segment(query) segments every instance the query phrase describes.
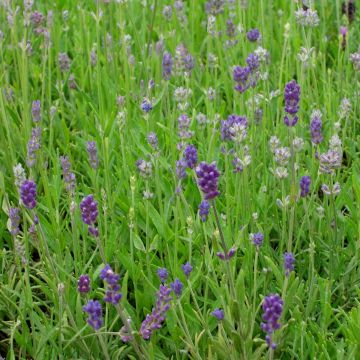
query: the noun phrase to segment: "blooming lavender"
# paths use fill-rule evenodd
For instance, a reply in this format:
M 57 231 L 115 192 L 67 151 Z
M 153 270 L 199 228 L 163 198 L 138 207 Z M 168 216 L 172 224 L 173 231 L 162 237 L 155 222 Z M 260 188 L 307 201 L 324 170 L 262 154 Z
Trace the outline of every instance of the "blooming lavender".
M 9 210 L 10 228 L 10 233 L 15 236 L 19 233 L 20 217 L 20 209 L 18 208 L 10 208 Z
M 181 281 L 177 278 L 174 282 L 170 284 L 170 286 L 176 296 L 179 297 L 181 296 L 183 288 L 183 285 Z
M 173 63 L 172 55 L 168 52 L 164 52 L 162 62 L 162 75 L 165 80 L 169 80 L 171 78 Z
M 209 202 L 206 200 L 204 200 L 200 203 L 199 208 L 199 214 L 202 221 L 203 222 L 205 222 L 206 221 L 209 214 L 210 206 Z
M 176 73 L 179 75 L 183 73 L 187 76 L 190 76 L 195 64 L 194 63 L 194 59 L 192 55 L 189 52 L 185 45 L 181 43 L 176 47 L 175 52 L 175 63 Z
M 188 168 L 193 169 L 196 165 L 198 160 L 198 156 L 196 147 L 193 145 L 187 145 L 184 151 L 184 159 Z
M 18 189 L 20 189 L 20 187 L 25 180 L 26 180 L 26 176 L 25 171 L 21 163 L 19 163 L 13 167 L 13 172 L 15 180 L 15 184 Z
M 187 164 L 185 160 L 186 159 L 181 159 L 177 161 L 176 162 L 176 175 L 179 180 L 185 179 L 187 176 L 186 172 Z
M 99 161 L 97 151 L 96 142 L 93 141 L 89 141 L 87 144 L 87 152 L 89 157 L 89 161 L 91 166 L 93 169 L 97 169 L 99 164 Z
M 290 252 L 285 252 L 284 255 L 284 263 L 285 275 L 288 277 L 290 275 L 291 271 L 293 271 L 295 267 L 295 260 L 294 255 Z
M 306 197 L 309 194 L 310 190 L 311 178 L 308 176 L 302 176 L 299 183 L 301 192 L 300 196 L 302 197 Z
M 272 339 L 273 332 L 281 327 L 279 321 L 282 314 L 283 308 L 283 301 L 278 294 L 269 294 L 264 300 L 262 305 L 263 311 L 261 327 L 262 330 L 267 333 L 266 337 L 266 341 L 269 347 L 275 349 L 276 345 Z
M 140 106 L 141 110 L 145 113 L 149 113 L 152 109 L 153 108 L 152 104 L 150 100 L 146 98 L 144 98 Z
M 64 183 L 67 191 L 72 194 L 75 188 L 75 184 L 76 178 L 74 173 L 70 171 L 71 166 L 70 163 L 69 158 L 66 156 L 61 156 L 60 158 Z
M 309 27 L 311 28 L 316 27 L 319 25 L 320 21 L 317 11 L 309 8 L 305 10 L 305 9 L 302 8 L 298 10 L 295 13 L 296 22 L 300 25 L 304 27 Z
M 114 305 L 118 304 L 118 303 L 122 297 L 122 294 L 118 291 L 120 291 L 120 286 L 118 283 L 120 279 L 120 276 L 113 271 L 109 264 L 108 264 L 101 270 L 100 275 L 100 279 L 101 279 L 105 282 L 107 286 L 105 294 L 104 301 L 110 303 Z
M 90 234 L 96 237 L 98 236 L 98 229 L 93 225 L 96 223 L 98 215 L 98 205 L 96 201 L 94 199 L 93 195 L 89 195 L 85 197 L 84 197 L 80 204 L 81 213 L 83 222 L 88 225 L 88 229 Z
M 32 209 L 36 206 L 36 202 L 37 190 L 35 182 L 34 182 L 30 180 L 26 180 L 21 184 L 20 189 L 20 195 L 22 202 L 27 209 Z
M 319 169 L 321 173 L 324 173 L 331 174 L 337 169 L 341 167 L 341 155 L 342 155 L 337 149 L 335 150 L 331 149 L 327 151 L 327 152 L 320 155 L 320 165 Z
M 292 80 L 286 84 L 284 93 L 285 107 L 285 112 L 287 113 L 284 118 L 284 123 L 288 126 L 295 126 L 298 120 L 298 116 L 297 114 L 299 109 L 300 93 L 300 87 L 295 80 Z
M 322 115 L 320 111 L 315 109 L 312 113 L 310 126 L 311 138 L 312 143 L 316 145 L 321 143 L 323 141 L 322 128 L 322 123 L 321 119 Z
M 160 268 L 157 270 L 157 274 L 159 278 L 162 283 L 165 283 L 166 279 L 167 281 L 168 276 L 168 272 L 166 268 Z
M 233 80 L 236 82 L 235 89 L 241 93 L 245 92 L 248 88 L 256 86 L 259 75 L 258 71 L 259 65 L 259 59 L 258 55 L 254 54 L 249 54 L 246 61 L 248 65 L 244 67 L 240 66 L 235 66 L 233 69 Z
M 233 139 L 236 138 L 237 129 L 238 130 L 243 134 L 246 130 L 248 122 L 246 117 L 238 116 L 234 114 L 230 115 L 229 115 L 227 119 L 221 121 L 221 139 L 224 141 L 235 140 Z
M 32 102 L 32 109 L 31 109 L 33 121 L 36 123 L 40 121 L 41 119 L 41 105 L 40 100 L 36 100 Z
M 252 240 L 254 245 L 259 248 L 263 243 L 264 237 L 263 233 L 259 232 L 257 233 L 251 234 L 251 236 L 250 236 Z
M 259 40 L 260 38 L 260 31 L 256 28 L 252 29 L 247 32 L 247 39 L 252 42 L 255 42 Z
M 88 293 L 90 290 L 90 277 L 87 275 L 80 275 L 77 285 L 78 285 L 78 291 L 81 293 Z
M 83 307 L 83 311 L 87 313 L 88 314 L 87 323 L 95 330 L 99 330 L 101 327 L 103 323 L 102 312 L 102 308 L 100 303 L 96 300 L 89 300 L 87 304 Z
M 33 167 L 35 165 L 36 157 L 36 153 L 40 148 L 41 133 L 42 131 L 41 127 L 33 127 L 31 137 L 27 145 L 27 157 L 26 162 L 29 167 Z
M 234 256 L 236 252 L 236 248 L 231 248 L 227 253 L 219 252 L 216 253 L 216 256 L 220 259 L 224 261 L 225 260 L 229 260 Z
M 63 72 L 65 72 L 69 70 L 70 69 L 70 65 L 71 61 L 67 53 L 59 53 L 58 59 L 59 63 L 60 70 Z
M 217 308 L 210 314 L 213 316 L 219 321 L 223 320 L 224 318 L 224 311 L 221 309 Z
M 147 315 L 144 321 L 143 321 L 139 332 L 142 337 L 146 340 L 150 339 L 151 336 L 156 329 L 160 329 L 165 318 L 166 314 L 170 307 L 170 302 L 172 299 L 170 295 L 172 289 L 162 284 L 157 294 L 156 306 L 152 309 L 152 313 Z
M 196 173 L 198 180 L 198 184 L 201 190 L 205 196 L 205 200 L 210 200 L 216 198 L 220 193 L 218 189 L 218 179 L 220 175 L 215 162 L 209 164 L 203 161 L 196 167 Z
M 146 161 L 142 159 L 140 159 L 136 161 L 136 165 L 139 172 L 142 177 L 147 178 L 151 177 L 152 173 L 152 164 L 150 161 Z
M 150 132 L 147 137 L 147 140 L 151 147 L 155 150 L 159 149 L 158 148 L 158 138 L 155 132 Z
M 187 279 L 189 277 L 191 272 L 192 272 L 193 268 L 189 262 L 186 263 L 181 266 L 181 267 L 183 271 L 183 272 Z
M 181 114 L 178 118 L 178 128 L 179 132 L 178 133 L 179 137 L 181 140 L 185 140 L 190 138 L 193 136 L 193 132 L 189 130 L 190 125 L 191 121 L 191 117 L 190 119 L 186 114 Z

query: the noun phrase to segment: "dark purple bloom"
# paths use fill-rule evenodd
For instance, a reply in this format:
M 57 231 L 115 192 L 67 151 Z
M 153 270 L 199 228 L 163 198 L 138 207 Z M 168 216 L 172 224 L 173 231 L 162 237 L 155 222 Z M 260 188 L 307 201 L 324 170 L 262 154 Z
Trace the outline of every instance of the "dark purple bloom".
M 66 187 L 66 190 L 71 193 L 74 191 L 76 178 L 74 173 L 70 171 L 70 166 L 71 168 L 70 162 L 67 156 L 62 156 L 60 158 L 64 182 Z
M 254 42 L 258 41 L 260 37 L 260 31 L 256 28 L 252 29 L 247 32 L 247 37 L 249 41 Z
M 40 121 L 41 119 L 41 105 L 40 100 L 36 100 L 32 102 L 32 107 L 31 112 L 32 110 L 32 116 L 33 120 L 35 123 Z
M 152 313 L 147 315 L 144 321 L 143 321 L 139 332 L 142 337 L 146 340 L 150 339 L 151 335 L 156 329 L 160 329 L 165 318 L 166 314 L 170 307 L 171 295 L 170 297 L 171 289 L 164 285 L 160 285 L 159 293 L 158 291 L 157 296 L 156 306 L 152 309 Z
M 30 139 L 27 145 L 27 158 L 26 162 L 29 167 L 33 167 L 35 165 L 36 157 L 36 153 L 40 148 L 41 133 L 42 131 L 41 127 L 34 127 L 32 130 L 32 134 Z
M 263 243 L 264 237 L 263 233 L 259 232 L 260 233 L 255 233 L 252 235 L 253 243 L 255 246 L 260 247 Z
M 10 227 L 11 227 L 10 233 L 13 235 L 17 235 L 19 233 L 20 217 L 20 209 L 18 208 L 10 208 L 9 211 L 9 217 L 11 225 Z
M 193 145 L 187 145 L 184 151 L 184 159 L 186 163 L 187 167 L 188 167 L 191 169 L 193 169 L 196 165 L 198 160 L 198 156 L 196 147 Z
M 20 189 L 20 196 L 23 203 L 25 207 L 29 209 L 33 209 L 36 205 L 36 198 L 37 192 L 36 185 L 33 181 L 29 180 L 26 180 L 21 184 Z
M 224 318 L 224 311 L 221 309 L 217 308 L 210 314 L 213 316 L 219 321 L 223 320 Z
M 209 213 L 210 207 L 210 205 L 208 201 L 206 200 L 204 200 L 200 203 L 199 208 L 199 214 L 201 218 L 201 219 L 204 223 L 207 219 Z
M 105 282 L 107 286 L 105 294 L 104 301 L 110 303 L 114 305 L 118 304 L 118 303 L 122 297 L 122 294 L 118 291 L 120 291 L 120 286 L 118 283 L 120 279 L 120 276 L 113 271 L 109 264 L 107 264 L 101 271 L 100 275 L 100 279 L 101 279 Z
M 69 56 L 65 53 L 59 53 L 58 59 L 59 63 L 60 69 L 62 72 L 68 71 L 70 67 L 70 60 Z
M 198 180 L 198 184 L 205 196 L 205 200 L 210 200 L 216 198 L 220 193 L 218 190 L 218 179 L 220 174 L 216 166 L 216 161 L 209 164 L 203 161 L 196 167 L 196 173 Z
M 140 106 L 142 111 L 146 113 L 150 112 L 151 111 L 153 107 L 152 108 L 152 103 L 150 102 L 151 101 L 145 98 L 142 102 Z
M 317 111 L 313 111 L 312 118 L 310 126 L 311 138 L 311 140 L 313 144 L 319 144 L 323 141 L 322 128 L 321 113 Z
M 189 277 L 191 272 L 192 272 L 193 268 L 189 262 L 188 262 L 181 266 L 181 267 L 184 273 L 187 279 Z
M 299 109 L 300 93 L 300 87 L 295 80 L 292 80 L 286 84 L 284 93 L 285 107 L 285 112 L 287 113 L 285 116 L 284 121 L 287 126 L 295 126 L 298 120 L 298 118 L 297 113 Z
M 181 281 L 177 278 L 174 282 L 170 284 L 171 287 L 177 297 L 180 297 L 182 293 L 183 287 L 183 285 Z
M 249 54 L 246 60 L 246 62 L 251 71 L 251 72 L 256 71 L 259 67 L 259 59 L 258 55 L 254 54 L 250 53 L 252 54 Z
M 93 195 L 87 195 L 82 201 L 80 205 L 80 207 L 82 214 L 82 218 L 84 222 L 88 225 L 91 225 L 95 223 L 97 219 L 98 213 L 98 211 L 97 202 L 94 200 Z
M 87 323 L 95 330 L 96 330 L 100 329 L 103 323 L 102 314 L 102 308 L 100 303 L 96 300 L 89 300 L 87 304 L 83 307 L 83 311 L 87 313 L 88 315 Z
M 168 52 L 164 52 L 162 62 L 162 75 L 165 80 L 169 80 L 171 77 L 173 64 L 172 55 Z
M 248 66 L 244 67 L 240 66 L 235 66 L 233 72 L 233 78 L 236 83 L 235 90 L 239 91 L 241 93 L 245 92 L 250 86 L 250 85 L 249 81 L 248 81 L 251 74 L 251 70 Z
M 98 156 L 97 151 L 96 142 L 94 141 L 89 141 L 87 144 L 87 150 L 90 164 L 93 169 L 97 169 L 99 164 Z
M 301 197 L 306 197 L 309 193 L 310 189 L 311 179 L 309 176 L 303 176 L 300 180 L 300 181 Z
M 153 149 L 156 150 L 158 149 L 158 140 L 157 136 L 155 132 L 150 132 L 147 137 L 148 142 Z
M 238 116 L 234 114 L 228 116 L 227 120 L 222 120 L 221 123 L 221 138 L 222 140 L 227 141 L 232 140 L 234 135 L 235 135 L 233 130 L 234 126 L 243 126 L 245 129 L 247 126 L 247 119 L 246 117 Z
M 167 281 L 168 276 L 168 272 L 166 268 L 160 268 L 157 270 L 157 274 L 162 283 L 165 283 L 166 279 Z
M 80 275 L 80 276 L 78 280 L 78 291 L 81 293 L 88 293 L 90 290 L 90 277 L 87 275 Z
M 278 294 L 269 294 L 264 300 L 262 305 L 263 311 L 261 327 L 263 331 L 267 333 L 266 338 L 267 343 L 271 348 L 276 349 L 276 344 L 272 340 L 272 335 L 274 331 L 280 328 L 279 320 L 281 316 L 283 309 L 283 301 Z
M 294 270 L 295 266 L 295 259 L 293 254 L 289 252 L 285 252 L 284 255 L 284 263 L 285 275 L 288 276 L 290 275 L 290 272 Z

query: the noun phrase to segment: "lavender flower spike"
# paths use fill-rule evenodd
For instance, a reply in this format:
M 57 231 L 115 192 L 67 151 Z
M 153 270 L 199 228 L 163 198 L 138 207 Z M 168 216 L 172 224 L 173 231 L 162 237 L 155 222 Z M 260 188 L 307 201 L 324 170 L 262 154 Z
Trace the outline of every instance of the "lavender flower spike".
M 148 314 L 142 324 L 139 332 L 142 337 L 146 340 L 150 339 L 151 336 L 156 329 L 160 329 L 165 318 L 166 314 L 170 307 L 171 295 L 170 297 L 171 289 L 165 285 L 160 285 L 159 293 L 158 291 L 157 295 L 157 299 L 155 307 L 153 309 L 151 314 Z
M 80 204 L 81 214 L 82 212 L 82 218 L 83 222 L 89 226 L 88 229 L 90 234 L 96 237 L 99 235 L 98 230 L 97 228 L 93 226 L 96 222 L 98 214 L 98 211 L 97 202 L 94 200 L 93 195 L 89 195 L 84 198 Z
M 295 263 L 295 259 L 293 254 L 289 252 L 285 252 L 284 255 L 284 263 L 285 275 L 288 277 L 290 275 L 291 271 L 293 271 L 295 267 L 294 265 Z
M 40 121 L 41 119 L 41 105 L 40 100 L 36 100 L 32 102 L 32 108 L 31 112 L 32 112 L 33 121 L 36 123 Z
M 120 291 L 120 286 L 118 283 L 120 279 L 120 276 L 113 271 L 109 264 L 107 264 L 102 270 L 100 274 L 100 279 L 102 279 L 107 285 L 104 301 L 110 303 L 114 305 L 118 304 L 118 303 L 122 297 L 122 294 L 118 291 Z
M 81 293 L 88 293 L 90 290 L 90 277 L 87 275 L 80 275 L 80 276 L 78 280 L 78 291 Z
M 87 304 L 83 307 L 83 311 L 87 313 L 88 315 L 87 323 L 95 330 L 99 330 L 101 327 L 103 323 L 102 314 L 102 308 L 100 303 L 96 300 L 89 300 Z
M 213 316 L 219 321 L 223 320 L 224 318 L 224 311 L 221 309 L 218 308 L 214 310 L 211 314 Z
M 205 200 L 210 200 L 216 198 L 220 193 L 218 190 L 218 179 L 220 175 L 215 162 L 209 164 L 203 161 L 196 168 L 196 173 L 198 180 L 198 184 L 201 190 L 205 196 Z
M 196 165 L 198 160 L 198 156 L 196 147 L 193 145 L 187 145 L 184 151 L 184 157 L 187 167 L 190 167 L 188 168 L 193 169 Z
M 209 202 L 206 200 L 204 200 L 200 203 L 199 208 L 199 214 L 202 221 L 203 222 L 205 222 L 206 221 L 209 214 L 210 206 Z
M 20 188 L 20 195 L 22 202 L 27 209 L 33 209 L 36 205 L 36 198 L 37 192 L 36 185 L 33 181 L 29 180 L 25 180 L 22 184 Z
M 163 77 L 165 80 L 169 80 L 171 78 L 173 63 L 172 57 L 170 53 L 168 52 L 164 52 L 162 62 L 162 73 Z
M 189 262 L 188 262 L 181 266 L 181 267 L 183 271 L 183 272 L 187 279 L 189 277 L 191 272 L 192 272 L 193 268 Z
M 16 235 L 19 233 L 20 217 L 20 209 L 18 208 L 10 208 L 9 211 L 9 217 L 11 225 L 10 228 L 11 228 L 10 233 L 15 236 Z
M 168 277 L 168 272 L 166 268 L 160 268 L 157 270 L 157 274 L 161 282 L 164 284 Z
M 300 179 L 300 183 L 299 183 L 301 191 L 301 197 L 305 197 L 309 194 L 310 190 L 311 178 L 308 176 L 304 176 Z
M 271 294 L 265 297 L 264 301 L 262 305 L 263 310 L 263 314 L 262 318 L 264 322 L 261 323 L 261 327 L 263 331 L 267 333 L 266 337 L 266 341 L 269 346 L 274 349 L 276 348 L 276 344 L 272 341 L 272 335 L 274 331 L 280 328 L 279 320 L 281 316 L 283 309 L 283 301 L 278 294 Z
M 170 286 L 174 292 L 177 297 L 180 297 L 182 293 L 183 288 L 183 284 L 182 283 L 179 279 L 175 279 L 175 281 L 174 282 L 170 284 Z
M 284 121 L 287 126 L 295 126 L 298 120 L 298 116 L 297 114 L 299 109 L 300 93 L 300 87 L 295 80 L 292 80 L 286 84 L 284 93 L 285 107 L 285 112 L 287 113 L 284 118 Z
M 96 142 L 92 141 L 89 141 L 87 144 L 87 151 L 89 156 L 89 160 L 90 164 L 93 169 L 97 169 L 99 164 L 98 156 L 97 151 Z

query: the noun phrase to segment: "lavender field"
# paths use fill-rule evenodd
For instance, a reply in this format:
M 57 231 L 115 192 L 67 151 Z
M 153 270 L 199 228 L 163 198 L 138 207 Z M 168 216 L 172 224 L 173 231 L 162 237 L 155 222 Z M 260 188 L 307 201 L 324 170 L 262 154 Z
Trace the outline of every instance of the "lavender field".
M 360 1 L 350 0 L 0 0 L 0 359 L 67 360 L 71 359 L 212 360 L 303 359 L 360 360 L 360 26 Z

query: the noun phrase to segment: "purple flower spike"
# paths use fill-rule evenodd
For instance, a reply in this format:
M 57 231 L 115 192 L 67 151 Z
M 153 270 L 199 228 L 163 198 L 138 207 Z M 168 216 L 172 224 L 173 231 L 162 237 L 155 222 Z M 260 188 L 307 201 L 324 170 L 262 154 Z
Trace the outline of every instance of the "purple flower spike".
M 90 290 L 90 277 L 87 275 L 80 275 L 78 282 L 78 291 L 81 293 L 88 293 Z
M 89 141 L 87 144 L 87 150 L 90 164 L 93 169 L 97 169 L 99 164 L 98 156 L 97 151 L 96 142 L 92 141 Z
M 94 200 L 93 195 L 89 195 L 84 198 L 80 204 L 80 207 L 82 215 L 82 219 L 85 224 L 90 225 L 94 224 L 97 220 L 98 212 L 97 202 Z
M 170 307 L 170 302 L 172 299 L 170 295 L 172 289 L 164 285 L 160 285 L 160 288 L 157 294 L 157 299 L 156 304 L 152 311 L 152 313 L 147 315 L 144 321 L 143 321 L 139 332 L 142 337 L 146 340 L 150 339 L 151 336 L 156 329 L 160 329 L 165 318 L 166 314 Z
M 168 52 L 164 52 L 162 62 L 162 73 L 163 77 L 165 80 L 169 80 L 171 78 L 173 63 L 172 57 L 170 53 Z
M 272 335 L 274 331 L 280 328 L 279 320 L 281 316 L 283 309 L 283 301 L 278 294 L 269 294 L 264 300 L 262 305 L 263 311 L 261 327 L 263 331 L 267 333 L 266 337 L 266 341 L 269 347 L 276 349 L 276 344 L 272 340 Z
M 260 31 L 256 28 L 252 29 L 247 32 L 247 39 L 252 42 L 255 42 L 259 40 L 260 36 Z
M 160 268 L 157 270 L 157 274 L 159 278 L 162 283 L 165 283 L 166 279 L 167 281 L 168 276 L 168 272 L 166 268 Z
M 234 256 L 236 252 L 236 248 L 232 248 L 226 253 L 228 254 L 225 254 L 221 252 L 217 252 L 216 255 L 222 260 L 229 260 Z
M 236 83 L 237 83 L 235 86 L 235 90 L 240 92 L 241 93 L 245 92 L 250 86 L 250 85 L 249 81 L 248 81 L 251 74 L 251 70 L 248 66 L 244 67 L 240 66 L 236 66 L 233 71 L 233 78 Z
M 263 243 L 264 237 L 263 233 L 262 233 L 258 232 L 260 233 L 255 233 L 252 235 L 253 243 L 256 247 L 260 247 Z
M 218 308 L 214 310 L 211 314 L 213 316 L 219 321 L 223 320 L 224 318 L 224 311 L 221 309 Z
M 224 141 L 229 141 L 234 139 L 234 128 L 241 128 L 246 129 L 248 124 L 247 119 L 246 117 L 238 116 L 234 114 L 228 116 L 227 120 L 222 120 L 221 123 L 221 139 Z
M 96 300 L 89 300 L 87 304 L 83 307 L 83 311 L 87 313 L 88 315 L 87 323 L 95 330 L 99 330 L 101 327 L 103 323 L 102 314 L 102 308 L 100 303 Z
M 175 279 L 175 281 L 171 284 L 170 285 L 176 296 L 179 297 L 181 296 L 183 288 L 183 284 L 182 283 L 179 279 Z
M 9 211 L 9 217 L 11 224 L 11 228 L 10 232 L 12 235 L 16 235 L 19 233 L 20 217 L 20 209 L 18 208 L 10 208 Z
M 300 87 L 295 80 L 292 80 L 286 84 L 284 93 L 285 107 L 285 112 L 287 113 L 285 116 L 284 121 L 287 126 L 295 126 L 298 120 L 298 118 L 297 113 L 299 109 L 300 93 Z
M 196 173 L 198 180 L 198 184 L 205 196 L 205 200 L 210 200 L 216 198 L 220 193 L 218 190 L 218 179 L 220 175 L 215 162 L 209 164 L 203 161 L 196 168 Z
M 284 255 L 284 263 L 285 275 L 288 277 L 290 275 L 291 271 L 293 271 L 295 267 L 295 259 L 293 254 L 289 252 L 285 252 Z
M 205 222 L 206 221 L 209 214 L 210 206 L 209 202 L 206 200 L 204 200 L 200 203 L 199 208 L 199 214 L 202 221 L 203 222 Z
M 187 167 L 190 167 L 188 168 L 193 169 L 196 165 L 198 160 L 198 156 L 196 147 L 193 145 L 187 145 L 184 151 L 184 157 Z
M 311 135 L 311 139 L 312 143 L 316 145 L 321 143 L 323 141 L 322 128 L 321 112 L 316 110 L 312 113 L 311 120 L 310 129 Z
M 108 263 L 102 270 L 100 273 L 100 279 L 101 279 L 105 282 L 107 286 L 105 294 L 104 301 L 110 303 L 114 305 L 118 304 L 118 303 L 122 297 L 122 294 L 118 291 L 120 291 L 120 286 L 118 283 L 120 279 L 120 275 L 116 274 L 112 269 Z
M 142 111 L 145 113 L 147 113 L 151 111 L 153 107 L 152 108 L 152 103 L 150 102 L 151 101 L 145 98 L 142 102 L 140 106 Z
M 181 266 L 181 267 L 183 271 L 183 272 L 187 279 L 189 277 L 191 272 L 192 272 L 193 268 L 189 262 L 188 262 Z
M 36 185 L 33 181 L 29 180 L 25 180 L 22 184 L 20 188 L 20 196 L 23 203 L 25 207 L 29 209 L 33 209 L 36 205 L 36 198 L 37 192 Z
M 31 109 L 33 120 L 35 123 L 40 121 L 41 119 L 41 105 L 40 100 L 36 100 L 32 102 L 32 109 Z
M 309 194 L 310 190 L 311 178 L 308 176 L 303 176 L 300 180 L 300 185 L 301 193 L 301 197 L 305 197 Z

